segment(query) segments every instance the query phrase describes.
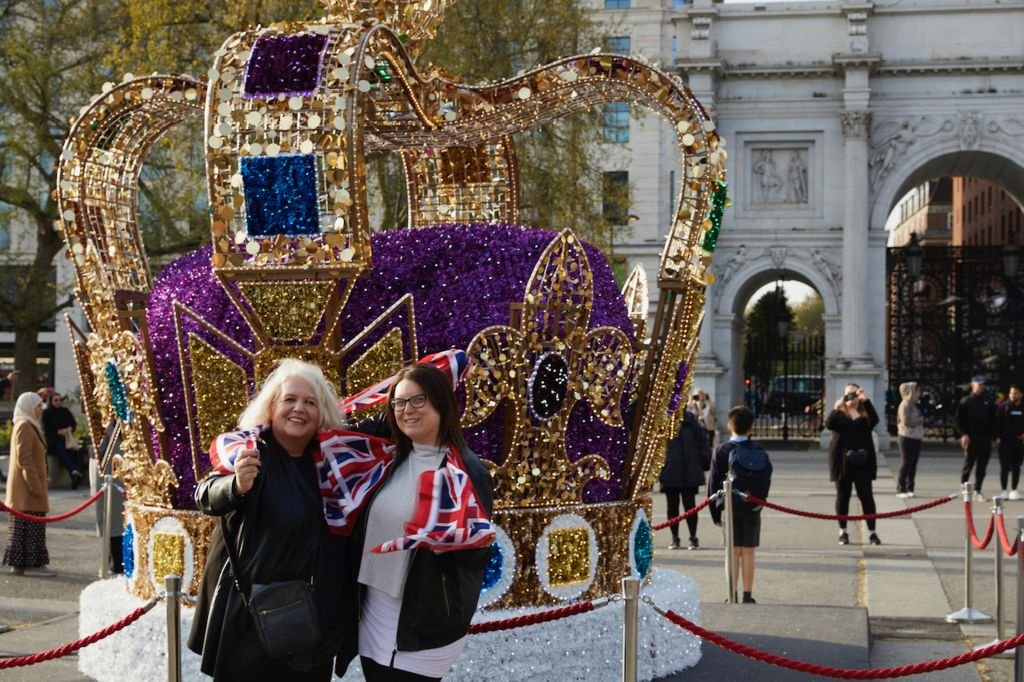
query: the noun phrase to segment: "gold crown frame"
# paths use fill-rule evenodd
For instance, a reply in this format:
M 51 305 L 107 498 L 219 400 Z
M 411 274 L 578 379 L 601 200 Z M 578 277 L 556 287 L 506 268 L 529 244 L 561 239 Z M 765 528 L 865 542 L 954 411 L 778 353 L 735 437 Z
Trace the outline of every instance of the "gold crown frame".
M 513 135 L 578 111 L 611 102 L 627 102 L 659 114 L 674 128 L 682 164 L 677 210 L 660 260 L 658 305 L 649 345 L 645 346 L 649 284 L 641 268 L 632 272 L 623 293 L 639 343 L 615 328 L 588 329 L 592 299 L 590 265 L 573 233 L 560 233 L 541 256 L 522 301 L 511 309 L 509 324 L 480 330 L 467 350 L 475 363 L 466 383 L 465 426 L 482 423 L 500 402 L 510 406 L 502 460 L 491 465 L 497 492 L 495 522 L 501 528 L 508 581 L 485 602 L 494 606 L 551 603 L 612 592 L 630 567 L 647 575 L 636 530 L 650 518 L 650 488 L 662 459 L 665 434 L 671 431 L 671 402 L 689 390 L 709 266 L 724 205 L 724 144 L 704 110 L 683 83 L 634 57 L 606 54 L 567 57 L 498 83 L 467 85 L 416 67 L 415 58 L 437 28 L 450 1 L 325 1 L 329 14 L 317 22 L 280 24 L 236 33 L 217 52 L 206 82 L 187 76 L 132 77 L 104 88 L 75 121 L 59 160 L 58 187 L 62 225 L 90 333 L 71 332 L 94 443 L 102 424 L 118 423 L 124 442 L 115 468 L 126 484 L 136 574 L 130 588 L 141 597 L 158 590 L 165 570 L 185 575 L 188 592 L 196 593 L 210 523 L 195 512 L 173 508 L 178 479 L 169 461 L 144 305 L 153 285 L 136 213 L 139 174 L 152 144 L 173 126 L 204 114 L 214 272 L 253 334 L 255 349 L 246 349 L 185 304 L 174 305 L 195 478 L 205 475 L 203 455 L 212 436 L 229 429 L 256 382 L 282 357 L 294 355 L 319 363 L 343 393 L 355 392 L 417 356 L 412 298 L 405 295 L 355 338 L 344 340 L 336 327 L 355 282 L 372 272 L 365 159 L 371 151 L 390 150 L 402 156 L 409 199 L 409 229 L 445 222 L 514 222 L 517 216 L 517 175 Z M 604 424 L 622 425 L 622 394 L 636 398 L 620 501 L 583 505 L 582 490 L 589 480 L 608 478 L 608 463 L 596 454 L 568 462 L 563 435 L 573 403 L 585 401 Z M 565 398 L 540 410 L 529 402 L 537 375 L 566 377 Z M 214 347 L 213 340 L 229 345 L 253 367 L 251 373 Z M 281 187 L 297 188 L 293 199 L 283 200 Z

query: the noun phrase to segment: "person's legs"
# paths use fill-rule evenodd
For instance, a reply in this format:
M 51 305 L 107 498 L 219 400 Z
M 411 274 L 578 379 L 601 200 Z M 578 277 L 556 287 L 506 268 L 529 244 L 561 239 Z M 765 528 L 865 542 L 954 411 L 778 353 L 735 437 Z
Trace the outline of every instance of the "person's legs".
M 853 484 L 849 477 L 845 477 L 835 481 L 836 493 L 835 511 L 837 515 L 844 516 L 849 514 L 849 505 L 851 497 Z M 845 531 L 848 523 L 844 520 L 838 520 L 840 531 Z
M 1012 487 L 1015 491 L 1018 486 L 1022 464 L 1024 461 L 1024 444 L 1019 442 L 1014 443 L 1010 443 L 1011 455 L 1010 459 L 1011 463 L 1012 481 Z
M 369 658 L 360 655 L 360 660 L 364 676 L 366 682 L 440 682 L 441 678 L 437 678 L 429 677 L 391 667 L 384 666 Z
M 755 565 L 755 547 L 739 547 L 739 553 L 742 570 L 743 591 L 748 594 L 752 592 L 752 587 L 754 579 Z
M 906 492 L 914 493 L 915 487 L 916 472 L 919 460 L 922 444 L 922 440 L 918 439 L 907 439 L 908 453 L 907 451 L 908 463 L 908 468 L 906 482 Z
M 680 496 L 682 499 L 684 510 L 689 511 L 696 506 L 696 496 L 698 489 L 697 487 L 685 487 L 680 490 Z M 697 539 L 698 515 L 694 514 L 686 519 L 691 542 Z
M 667 486 L 662 489 L 666 497 L 667 517 L 669 519 L 676 518 L 679 514 L 680 490 L 677 488 Z M 679 525 L 677 521 L 669 526 L 672 538 L 672 548 L 678 547 L 679 542 Z
M 876 513 L 876 505 L 873 497 L 872 482 L 867 479 L 855 479 L 854 484 L 856 488 L 856 492 L 864 515 L 872 515 Z M 875 519 L 869 519 L 866 521 L 869 531 L 874 532 L 876 524 Z
M 976 450 L 970 446 L 965 449 L 964 462 L 961 472 L 961 484 L 968 482 L 970 479 L 971 472 L 975 465 Z
M 908 443 L 909 439 L 903 436 L 899 436 L 897 441 L 901 459 L 901 465 L 898 473 L 897 488 L 897 493 L 904 493 L 909 491 L 907 483 L 909 470 L 909 466 Z
M 987 439 L 973 439 L 971 445 L 976 448 L 975 491 L 981 493 L 984 479 L 986 474 L 987 465 L 991 455 L 991 441 Z

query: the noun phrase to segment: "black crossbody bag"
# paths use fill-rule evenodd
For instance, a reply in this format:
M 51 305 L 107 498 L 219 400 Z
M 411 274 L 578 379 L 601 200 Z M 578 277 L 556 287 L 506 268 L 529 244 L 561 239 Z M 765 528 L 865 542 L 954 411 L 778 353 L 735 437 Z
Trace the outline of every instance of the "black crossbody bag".
M 321 643 L 321 636 L 313 594 L 315 583 L 315 573 L 307 580 L 277 581 L 265 584 L 251 584 L 248 592 L 242 584 L 245 580 L 239 571 L 239 561 L 233 536 L 229 533 L 225 517 L 221 516 L 221 526 L 227 548 L 235 585 L 252 617 L 257 634 L 264 649 L 270 657 L 282 657 L 309 649 Z M 319 551 L 314 566 L 318 565 Z

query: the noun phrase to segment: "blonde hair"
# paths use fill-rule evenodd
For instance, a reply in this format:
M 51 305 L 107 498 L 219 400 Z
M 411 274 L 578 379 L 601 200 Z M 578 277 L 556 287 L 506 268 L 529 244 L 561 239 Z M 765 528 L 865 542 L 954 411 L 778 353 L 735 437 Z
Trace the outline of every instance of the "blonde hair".
M 338 407 L 338 396 L 319 366 L 293 358 L 288 358 L 281 361 L 264 381 L 255 396 L 239 416 L 237 425 L 241 429 L 249 429 L 261 424 L 270 425 L 271 405 L 277 398 L 284 383 L 291 378 L 300 378 L 306 381 L 313 389 L 318 404 L 319 414 L 318 428 L 322 430 L 342 428 L 345 423 Z

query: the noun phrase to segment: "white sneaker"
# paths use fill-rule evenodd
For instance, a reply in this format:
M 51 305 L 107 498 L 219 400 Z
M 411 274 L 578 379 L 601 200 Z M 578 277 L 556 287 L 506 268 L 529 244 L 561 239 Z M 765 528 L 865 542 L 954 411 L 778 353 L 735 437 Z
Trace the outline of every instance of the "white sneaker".
M 903 499 L 909 498 L 911 494 L 908 492 L 900 492 L 896 494 L 896 497 Z
M 973 500 L 979 502 L 984 502 L 989 499 L 982 493 L 976 491 L 973 496 Z
M 906 493 L 906 497 L 910 498 L 914 498 L 915 497 L 915 493 L 912 491 L 910 491 Z
M 1024 498 L 1019 491 L 1015 490 L 1010 491 L 1008 498 L 1010 500 L 1020 500 Z
M 994 499 L 1006 500 L 1010 498 L 1009 497 L 1008 491 L 1004 490 L 1002 492 L 997 495 Z

